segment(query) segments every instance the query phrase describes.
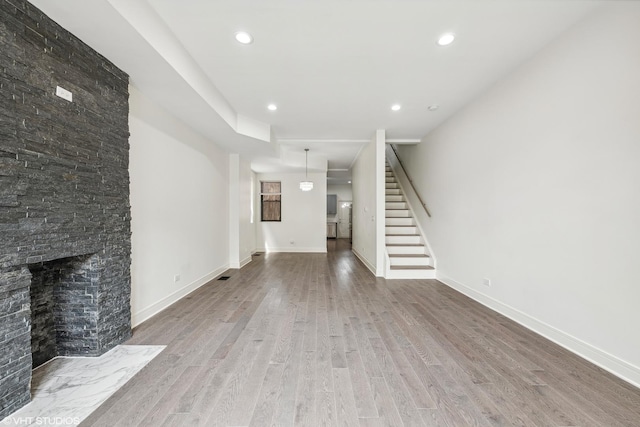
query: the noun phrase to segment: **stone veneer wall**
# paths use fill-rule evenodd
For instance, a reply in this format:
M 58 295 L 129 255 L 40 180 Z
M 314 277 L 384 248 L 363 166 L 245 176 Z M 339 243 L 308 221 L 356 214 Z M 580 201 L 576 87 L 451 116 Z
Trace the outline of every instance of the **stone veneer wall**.
M 59 279 L 59 270 L 50 267 L 48 263 L 42 263 L 34 266 L 30 271 L 32 275 L 30 292 L 31 298 L 30 304 L 31 314 L 31 339 L 32 365 L 34 368 L 42 364 L 58 355 L 54 313 L 54 285 Z M 56 263 L 55 260 L 50 263 Z
M 97 311 L 93 306 L 99 284 L 93 279 L 92 256 L 82 255 L 30 265 L 31 281 L 30 295 L 31 299 L 31 342 L 32 364 L 34 368 L 57 356 L 66 356 L 95 354 L 97 347 Z
M 32 363 L 30 328 L 30 297 L 31 273 L 48 268 L 45 262 L 80 255 L 81 265 L 71 264 L 83 272 L 62 284 L 71 290 L 61 299 L 71 316 L 69 331 L 55 332 L 69 337 L 58 353 L 82 355 L 99 355 L 130 337 L 130 222 L 128 156 L 128 76 L 108 61 L 24 0 L 0 0 L 0 168 L 0 420 L 29 401 Z M 56 85 L 73 92 L 73 103 L 55 96 Z

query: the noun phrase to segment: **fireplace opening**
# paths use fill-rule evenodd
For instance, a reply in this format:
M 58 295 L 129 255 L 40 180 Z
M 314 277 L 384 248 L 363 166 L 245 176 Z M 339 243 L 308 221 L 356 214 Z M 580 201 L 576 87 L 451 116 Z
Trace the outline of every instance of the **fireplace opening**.
M 94 354 L 97 347 L 97 286 L 94 273 L 92 276 L 93 254 L 87 254 L 28 265 L 32 276 L 30 289 L 31 305 L 31 339 L 32 367 L 35 368 L 57 356 L 78 356 Z

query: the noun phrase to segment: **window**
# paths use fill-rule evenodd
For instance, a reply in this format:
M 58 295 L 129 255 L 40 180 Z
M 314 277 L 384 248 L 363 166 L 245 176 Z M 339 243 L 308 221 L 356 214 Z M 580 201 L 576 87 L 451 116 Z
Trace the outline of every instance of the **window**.
M 265 182 L 261 181 L 261 191 L 260 195 L 261 201 L 261 221 L 274 221 L 281 222 L 281 182 L 275 181 Z

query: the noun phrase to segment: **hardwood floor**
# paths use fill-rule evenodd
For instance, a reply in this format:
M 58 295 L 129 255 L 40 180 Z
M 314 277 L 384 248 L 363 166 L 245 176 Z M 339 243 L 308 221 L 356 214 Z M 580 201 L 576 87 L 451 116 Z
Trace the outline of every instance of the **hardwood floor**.
M 273 254 L 258 256 L 242 270 L 230 270 L 230 280 L 211 282 L 135 329 L 129 344 L 164 344 L 168 348 L 80 425 L 85 426 L 270 426 L 342 425 L 347 426 L 578 426 L 640 426 L 640 391 L 530 331 L 472 301 L 435 280 L 378 280 L 356 259 L 342 240 L 330 241 L 329 254 Z

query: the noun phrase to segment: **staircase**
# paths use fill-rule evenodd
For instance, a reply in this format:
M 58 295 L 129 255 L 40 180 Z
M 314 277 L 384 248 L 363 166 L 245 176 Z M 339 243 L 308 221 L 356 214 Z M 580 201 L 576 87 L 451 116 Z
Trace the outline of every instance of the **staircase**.
M 388 255 L 388 260 L 385 278 L 390 279 L 424 279 L 435 278 L 435 270 L 432 264 L 432 259 L 429 255 L 425 242 L 420 230 L 416 223 L 411 210 L 388 162 L 386 166 L 385 191 L 385 235 L 386 251 Z

